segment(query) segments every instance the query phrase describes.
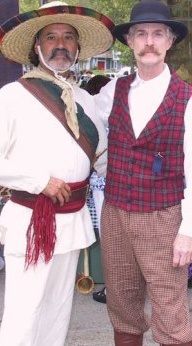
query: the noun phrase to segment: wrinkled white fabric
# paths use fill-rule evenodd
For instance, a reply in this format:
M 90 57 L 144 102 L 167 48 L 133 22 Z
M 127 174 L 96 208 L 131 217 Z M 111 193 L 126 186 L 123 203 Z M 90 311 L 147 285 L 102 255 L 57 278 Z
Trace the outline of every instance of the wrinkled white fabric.
M 70 319 L 74 289 L 76 269 L 79 255 L 79 249 L 68 253 L 54 256 L 47 265 L 40 261 L 37 267 L 30 267 L 27 272 L 23 272 L 24 262 L 24 257 L 6 256 L 6 277 L 5 306 L 3 318 L 0 330 L 0 346 L 49 346 L 64 346 L 64 341 L 66 337 Z
M 45 187 L 49 180 L 50 176 L 62 179 L 66 182 L 74 182 L 81 181 L 87 178 L 89 174 L 90 164 L 88 157 L 82 149 L 69 134 L 58 120 L 18 82 L 14 82 L 3 87 L 0 91 L 0 102 L 1 106 L 0 119 L 0 185 L 18 190 L 22 190 L 37 194 L 41 192 Z M 65 253 L 69 251 L 89 246 L 95 241 L 95 237 L 88 208 L 86 204 L 81 210 L 73 214 L 60 214 L 56 215 L 57 225 L 57 240 L 55 249 L 55 253 Z M 5 236 L 5 254 L 12 253 L 20 255 L 25 253 L 26 243 L 26 239 L 25 235 L 32 211 L 24 206 L 20 206 L 10 201 L 8 201 L 3 209 L 0 219 L 0 225 Z M 106 148 L 107 144 L 106 130 L 94 112 L 94 105 L 92 97 L 86 92 L 79 88 L 74 86 L 74 93 L 76 101 L 84 108 L 86 114 L 90 116 L 98 128 L 100 140 L 97 150 L 99 152 Z M 106 168 L 106 152 L 99 159 L 96 163 L 95 167 L 99 174 L 104 175 Z

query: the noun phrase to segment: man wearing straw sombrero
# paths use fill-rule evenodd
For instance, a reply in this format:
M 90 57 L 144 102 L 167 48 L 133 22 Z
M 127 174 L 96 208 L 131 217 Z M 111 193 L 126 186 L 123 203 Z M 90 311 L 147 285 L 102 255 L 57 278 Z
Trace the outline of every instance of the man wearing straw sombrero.
M 187 36 L 187 27 L 181 22 L 171 19 L 169 8 L 163 2 L 155 0 L 141 0 L 133 8 L 129 22 L 117 25 L 114 33 L 116 38 L 133 50 L 137 65 L 137 72 L 129 76 L 120 78 L 107 84 L 95 98 L 100 117 L 109 118 L 108 164 L 105 191 L 105 200 L 102 213 L 101 234 L 102 255 L 109 315 L 114 328 L 115 346 L 143 346 L 143 334 L 151 327 L 153 340 L 162 346 L 169 345 L 192 346 L 192 330 L 190 324 L 187 289 L 188 277 L 188 265 L 192 260 L 192 92 L 192 87 L 181 79 L 165 62 L 166 54 L 173 44 L 177 44 Z M 147 316 L 144 309 L 147 294 L 151 303 L 151 317 Z
M 95 114 L 92 96 L 74 84 L 74 79 L 70 80 L 70 70 L 78 60 L 82 60 L 101 53 L 109 49 L 114 42 L 112 32 L 114 25 L 110 19 L 98 12 L 87 8 L 70 6 L 57 1 L 43 6 L 37 10 L 15 16 L 2 25 L 0 29 L 0 48 L 5 57 L 17 63 L 34 65 L 33 69 L 17 81 L 4 86 L 0 91 L 0 185 L 11 189 L 11 197 L 3 210 L 0 221 L 1 233 L 1 242 L 5 243 L 6 276 L 4 313 L 1 327 L 0 346 L 64 346 L 70 318 L 77 265 L 80 250 L 88 247 L 96 240 L 88 208 L 85 203 L 89 176 L 93 166 L 99 175 L 105 175 L 106 165 L 106 129 Z

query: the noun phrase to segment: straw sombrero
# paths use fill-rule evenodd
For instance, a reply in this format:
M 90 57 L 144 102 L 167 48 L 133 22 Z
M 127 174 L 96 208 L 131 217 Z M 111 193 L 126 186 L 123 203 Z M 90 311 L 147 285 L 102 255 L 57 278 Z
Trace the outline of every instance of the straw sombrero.
M 26 13 L 22 13 L 11 18 L 0 26 L 0 49 L 3 55 L 7 58 L 18 63 L 25 64 L 30 64 L 29 57 L 28 57 L 34 43 L 35 38 L 38 31 L 49 24 L 62 23 L 71 25 L 76 29 L 79 35 L 80 52 L 78 60 L 83 60 L 102 53 L 108 50 L 113 45 L 114 41 L 113 33 L 114 25 L 110 18 L 92 9 L 74 6 L 69 6 L 59 1 L 54 1 L 54 2 L 44 5 L 39 9 L 31 11 Z

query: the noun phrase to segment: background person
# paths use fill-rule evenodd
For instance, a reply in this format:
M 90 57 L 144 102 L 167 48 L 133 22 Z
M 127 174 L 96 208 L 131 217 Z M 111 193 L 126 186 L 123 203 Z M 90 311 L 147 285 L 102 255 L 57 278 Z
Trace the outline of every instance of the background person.
M 0 90 L 0 103 L 1 107 L 0 122 L 0 184 L 12 190 L 11 198 L 3 208 L 0 220 L 2 236 L 5 240 L 4 252 L 6 263 L 5 305 L 0 334 L 0 345 L 24 346 L 63 346 L 69 325 L 77 266 L 80 250 L 90 246 L 96 239 L 86 201 L 87 185 L 93 161 L 97 174 L 105 175 L 106 165 L 106 153 L 96 159 L 102 151 L 106 149 L 107 139 L 105 128 L 95 113 L 93 99 L 88 93 L 76 86 L 70 72 L 77 59 L 82 60 L 106 50 L 113 44 L 112 30 L 114 25 L 108 18 L 93 10 L 64 5 L 58 1 L 49 4 L 40 9 L 9 19 L 9 26 L 2 24 L 0 31 L 1 52 L 9 59 L 22 64 L 32 63 L 35 67 L 23 76 L 20 80 L 5 86 Z
M 154 341 L 163 345 L 172 345 L 192 346 L 192 330 L 190 325 L 187 289 L 188 266 L 192 258 L 192 215 L 191 211 L 192 197 L 192 87 L 171 70 L 165 62 L 166 52 L 175 44 L 179 43 L 187 35 L 187 28 L 183 23 L 171 19 L 169 8 L 162 2 L 153 0 L 146 0 L 136 3 L 131 13 L 130 22 L 118 25 L 115 29 L 115 37 L 133 50 L 137 65 L 137 72 L 132 75 L 120 78 L 107 84 L 95 98 L 99 116 L 109 121 L 108 150 L 108 162 L 105 192 L 105 199 L 102 212 L 101 233 L 102 258 L 107 295 L 107 307 L 114 330 L 115 346 L 139 346 L 143 344 L 143 333 L 151 327 Z M 144 307 L 147 293 L 150 300 L 152 309 L 151 322 L 145 312 Z
M 98 226 L 99 236 L 101 236 L 101 228 L 100 224 L 101 220 L 101 212 L 104 198 L 105 178 L 103 177 L 99 177 L 97 173 L 97 172 L 94 171 L 91 176 L 90 179 L 90 193 L 88 197 L 88 203 L 90 211 L 93 216 L 92 218 L 93 224 L 94 225 L 95 223 L 95 228 L 97 228 Z M 96 75 L 90 79 L 85 87 L 85 90 L 89 92 L 89 94 L 94 95 L 98 94 L 102 87 L 104 86 L 111 80 L 110 77 L 103 75 Z M 98 302 L 105 303 L 106 303 L 106 289 L 104 286 L 101 290 L 93 292 L 93 299 Z M 96 211 L 96 221 L 94 217 L 95 215 L 94 211 Z
M 3 207 L 9 198 L 10 197 L 10 193 L 8 189 L 1 187 L 0 188 L 0 214 L 1 212 Z M 4 248 L 2 244 L 0 242 L 0 270 L 3 270 L 5 267 L 4 252 Z
M 86 73 L 81 75 L 83 76 L 81 76 L 78 84 L 81 88 L 85 89 L 87 84 L 94 75 L 92 72 L 92 71 L 89 70 L 85 72 Z

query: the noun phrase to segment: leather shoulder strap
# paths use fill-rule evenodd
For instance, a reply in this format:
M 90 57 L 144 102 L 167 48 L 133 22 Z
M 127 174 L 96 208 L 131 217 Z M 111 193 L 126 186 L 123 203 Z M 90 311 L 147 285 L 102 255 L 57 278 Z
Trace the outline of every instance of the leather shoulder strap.
M 86 129 L 81 122 L 80 131 L 80 136 L 78 140 L 76 138 L 68 126 L 67 123 L 64 110 L 64 106 L 63 102 L 60 97 L 62 92 L 61 88 L 54 84 L 50 82 L 45 82 L 40 79 L 26 78 L 20 78 L 18 81 L 34 96 L 58 119 L 78 144 L 82 148 L 89 158 L 91 163 L 94 161 L 96 148 L 98 143 L 98 141 L 95 142 L 95 138 L 99 138 L 98 137 L 98 133 L 96 128 L 92 121 L 86 116 L 86 121 L 92 122 L 92 128 L 94 125 L 94 132 L 96 129 L 97 135 L 95 136 L 91 136 L 86 133 Z M 94 142 L 93 143 L 92 138 L 94 138 Z

